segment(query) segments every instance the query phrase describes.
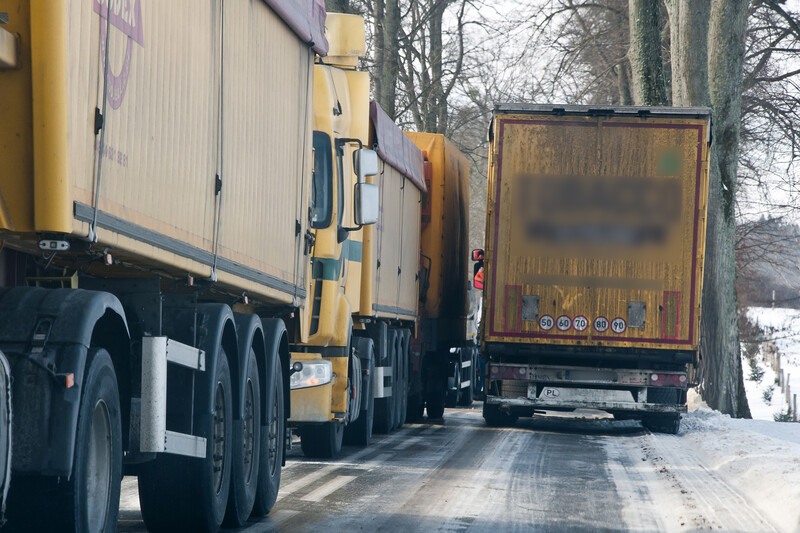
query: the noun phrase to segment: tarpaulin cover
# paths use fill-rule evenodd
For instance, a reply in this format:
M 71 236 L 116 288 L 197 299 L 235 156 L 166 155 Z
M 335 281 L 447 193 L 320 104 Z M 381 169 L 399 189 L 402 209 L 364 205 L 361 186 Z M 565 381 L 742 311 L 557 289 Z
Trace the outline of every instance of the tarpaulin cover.
M 426 188 L 423 175 L 423 154 L 382 109 L 376 101 L 372 100 L 370 104 L 370 121 L 374 129 L 378 155 L 387 163 L 413 182 L 416 187 L 426 193 Z
M 329 46 L 324 34 L 326 13 L 324 0 L 264 0 L 303 41 L 310 44 L 316 53 L 323 56 L 327 54 Z

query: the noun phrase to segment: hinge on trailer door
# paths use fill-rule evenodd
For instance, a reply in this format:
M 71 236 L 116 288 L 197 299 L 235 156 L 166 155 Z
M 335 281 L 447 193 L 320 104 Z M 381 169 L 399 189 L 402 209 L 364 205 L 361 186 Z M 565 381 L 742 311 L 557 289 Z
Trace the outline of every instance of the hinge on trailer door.
M 315 234 L 308 230 L 307 229 L 304 239 L 305 243 L 304 250 L 304 255 L 309 255 L 315 243 Z
M 94 134 L 97 135 L 103 127 L 104 123 L 104 118 L 99 108 L 96 107 L 95 111 L 94 130 Z
M 215 195 L 218 195 L 221 191 L 222 185 L 222 181 L 218 173 L 215 176 Z

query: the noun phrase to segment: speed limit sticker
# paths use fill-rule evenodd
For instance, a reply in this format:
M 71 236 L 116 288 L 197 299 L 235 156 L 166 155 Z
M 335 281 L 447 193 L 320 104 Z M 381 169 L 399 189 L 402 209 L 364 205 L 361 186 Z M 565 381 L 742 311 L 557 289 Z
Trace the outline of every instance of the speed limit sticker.
M 558 317 L 556 324 L 559 330 L 565 331 L 569 330 L 572 325 L 572 320 L 567 315 L 563 315 Z
M 588 326 L 588 320 L 585 316 L 579 315 L 573 319 L 573 327 L 578 331 L 584 331 Z
M 554 325 L 554 320 L 552 316 L 548 315 L 542 315 L 539 320 L 539 327 L 543 330 L 547 331 L 552 329 Z
M 614 333 L 623 333 L 626 329 L 626 323 L 624 319 L 618 317 L 614 319 L 611 323 L 611 328 Z
M 593 323 L 593 326 L 596 331 L 601 333 L 607 331 L 609 327 L 609 320 L 605 317 L 601 316 L 596 318 Z

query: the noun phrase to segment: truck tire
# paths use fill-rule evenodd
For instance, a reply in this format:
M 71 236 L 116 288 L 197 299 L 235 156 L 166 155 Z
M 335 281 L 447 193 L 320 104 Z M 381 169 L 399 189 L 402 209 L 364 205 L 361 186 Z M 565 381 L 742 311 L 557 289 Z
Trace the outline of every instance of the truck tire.
M 142 465 L 139 474 L 139 495 L 142 515 L 148 531 L 155 532 L 188 531 L 217 532 L 222 522 L 227 504 L 230 486 L 232 423 L 231 375 L 225 351 L 220 346 L 214 369 L 206 368 L 214 373 L 201 381 L 213 400 L 214 412 L 201 414 L 195 417 L 195 432 L 206 439 L 207 450 L 205 458 L 193 458 L 163 454 L 155 460 Z
M 462 366 L 461 373 L 461 378 L 463 382 L 465 376 L 470 383 L 466 388 L 461 389 L 458 404 L 460 406 L 467 407 L 472 405 L 474 400 L 473 395 L 473 388 L 475 384 L 475 363 L 476 363 L 474 355 L 475 352 L 473 348 L 467 348 L 468 357 L 470 364 L 465 370 Z
M 247 365 L 246 381 L 242 391 L 244 402 L 244 408 L 239 422 L 235 424 L 232 441 L 232 459 L 230 489 L 228 505 L 223 523 L 225 527 L 234 528 L 241 527 L 248 520 L 254 505 L 258 484 L 261 437 L 261 392 L 255 353 L 251 347 Z
M 404 382 L 402 364 L 402 334 L 400 329 L 393 329 L 394 339 L 393 345 L 394 349 L 394 355 L 392 397 L 394 402 L 394 417 L 393 415 L 391 430 L 397 429 L 401 426 L 401 422 L 400 418 L 402 409 L 402 404 L 403 386 Z
M 258 484 L 258 488 L 253 509 L 252 516 L 260 517 L 269 513 L 276 502 L 280 483 L 285 446 L 285 417 L 283 373 L 280 359 L 277 355 L 274 359 L 275 369 L 273 374 L 275 382 L 274 387 L 274 392 L 267 405 L 268 410 L 266 420 L 267 425 L 261 427 L 261 437 Z
M 391 379 L 392 389 L 392 396 L 375 399 L 374 425 L 373 429 L 375 433 L 388 433 L 392 431 L 395 421 L 395 392 L 397 383 L 396 378 L 396 351 L 395 346 L 396 342 L 396 330 L 389 328 L 387 335 L 387 359 L 384 363 L 387 367 L 392 369 L 392 375 Z
M 88 357 L 88 366 L 83 387 L 77 427 L 73 473 L 70 481 L 60 484 L 57 496 L 62 512 L 52 513 L 64 519 L 64 530 L 79 532 L 112 531 L 116 529 L 118 514 L 122 473 L 122 452 L 121 421 L 118 385 L 112 361 L 107 351 L 101 348 L 91 348 Z
M 483 403 L 483 417 L 485 420 L 487 426 L 494 427 L 509 427 L 514 425 L 517 421 L 518 417 L 510 412 L 507 412 L 501 409 L 499 405 Z
M 343 439 L 344 427 L 344 423 L 333 421 L 330 422 L 304 427 L 301 434 L 301 447 L 305 456 L 309 458 L 336 459 L 341 451 Z
M 410 332 L 406 329 L 398 330 L 398 371 L 400 375 L 398 397 L 400 407 L 396 417 L 395 429 L 400 429 L 406 421 L 408 406 L 409 373 L 408 364 L 409 358 L 408 354 L 409 348 Z
M 445 387 L 441 378 L 438 380 L 435 373 L 433 376 L 429 376 L 426 389 L 426 407 L 428 419 L 441 419 L 443 416 L 445 408 Z
M 371 381 L 374 374 L 374 347 L 372 339 L 364 337 L 357 338 L 357 345 L 362 366 L 365 372 L 364 379 L 362 379 L 362 394 L 364 395 L 363 402 L 367 407 L 362 409 L 358 418 L 355 422 L 345 428 L 344 437 L 344 443 L 349 445 L 368 446 L 371 440 L 374 421 L 374 393 Z
M 680 414 L 676 413 L 649 413 L 642 416 L 642 425 L 647 429 L 653 432 L 672 434 L 678 434 L 680 427 Z M 668 404 L 677 404 L 679 390 L 671 388 L 651 387 L 647 389 L 647 403 Z

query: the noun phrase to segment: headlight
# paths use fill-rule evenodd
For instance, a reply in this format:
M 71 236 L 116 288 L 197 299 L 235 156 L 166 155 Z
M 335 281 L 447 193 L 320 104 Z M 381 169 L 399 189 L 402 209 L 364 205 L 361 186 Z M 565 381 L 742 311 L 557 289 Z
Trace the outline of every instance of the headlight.
M 332 381 L 332 365 L 330 361 L 303 361 L 303 370 L 294 373 L 290 377 L 290 389 L 298 389 L 312 387 L 326 384 Z

